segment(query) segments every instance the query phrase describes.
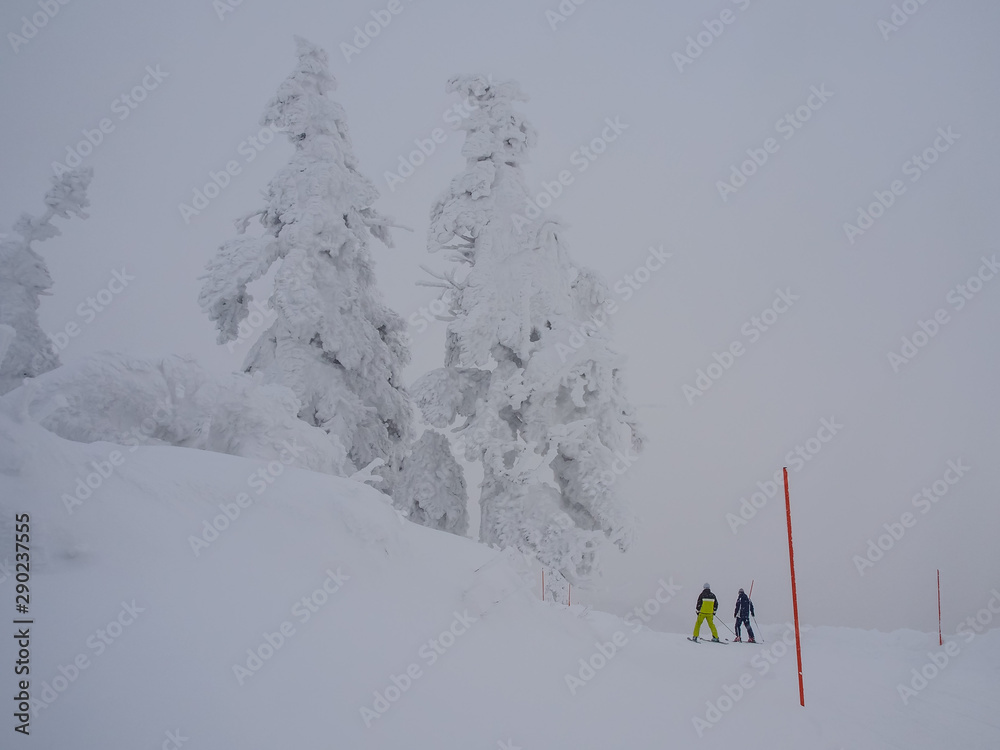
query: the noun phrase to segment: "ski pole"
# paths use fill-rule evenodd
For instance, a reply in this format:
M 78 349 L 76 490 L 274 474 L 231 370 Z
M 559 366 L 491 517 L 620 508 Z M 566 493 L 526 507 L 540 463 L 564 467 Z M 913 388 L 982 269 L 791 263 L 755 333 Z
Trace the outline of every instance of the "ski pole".
M 755 625 L 757 626 L 757 631 L 759 635 L 761 631 L 761 630 L 759 625 L 756 620 L 755 616 L 751 615 Z M 763 643 L 765 643 L 760 639 L 758 637 L 758 642 Z
M 733 634 L 735 638 L 735 632 L 734 634 L 732 630 L 720 617 L 719 622 L 722 624 Z

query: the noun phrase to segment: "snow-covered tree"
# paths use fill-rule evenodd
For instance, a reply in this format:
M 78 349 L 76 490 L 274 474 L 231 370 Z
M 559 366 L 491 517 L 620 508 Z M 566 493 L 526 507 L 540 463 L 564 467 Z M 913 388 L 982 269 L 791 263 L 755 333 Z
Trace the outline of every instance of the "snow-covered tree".
M 537 557 L 546 566 L 571 583 L 585 583 L 599 573 L 595 557 L 605 539 L 625 550 L 633 537 L 633 518 L 627 503 L 614 491 L 616 458 L 641 449 L 642 440 L 622 388 L 619 357 L 611 350 L 608 317 L 614 305 L 606 285 L 595 272 L 578 266 L 567 251 L 561 227 L 531 201 L 521 168 L 536 134 L 512 104 L 525 98 L 514 82 L 494 84 L 482 76 L 454 77 L 447 87 L 478 105 L 462 126 L 468 133 L 462 150 L 468 164 L 432 207 L 428 250 L 447 250 L 452 267 L 439 277 L 453 317 L 446 332 L 445 367 L 423 376 L 412 390 L 427 420 L 436 427 L 449 426 L 458 416 L 466 419 L 459 432 L 467 460 L 483 462 L 480 540 L 503 547 L 514 546 Z
M 452 455 L 450 443 L 444 435 L 433 430 L 427 430 L 414 445 L 412 452 L 404 461 L 393 498 L 395 505 L 405 512 L 411 521 L 436 529 L 464 536 L 468 530 L 467 490 L 462 468 Z
M 16 332 L 12 326 L 5 324 L 0 324 L 0 365 L 2 365 L 10 346 L 16 338 Z
M 380 470 L 390 483 L 380 488 L 387 492 L 411 437 L 412 407 L 400 377 L 409 357 L 402 318 L 386 306 L 377 287 L 368 242 L 371 235 L 391 247 L 390 222 L 372 208 L 379 192 L 358 169 L 342 106 L 331 98 L 337 83 L 329 71 L 326 52 L 297 36 L 298 65 L 268 104 L 261 122 L 285 133 L 296 151 L 267 187 L 265 207 L 237 221 L 239 236 L 223 244 L 209 264 L 199 303 L 219 329 L 219 344 L 235 339 L 252 297 L 246 288 L 277 263 L 270 305 L 278 317 L 247 354 L 244 371 L 262 374 L 267 381 L 289 386 L 301 402 L 300 418 L 339 438 L 357 470 L 379 459 L 387 465 Z M 245 233 L 249 222 L 256 215 L 263 230 L 253 235 Z
M 294 466 L 337 475 L 349 473 L 345 449 L 332 437 L 298 419 L 299 401 L 287 387 L 264 383 L 262 377 L 236 373 L 219 377 L 211 375 L 192 360 L 176 356 L 147 360 L 104 352 L 38 376 L 19 389 L 0 397 L 1 410 L 15 418 L 32 420 L 64 438 L 82 442 L 107 441 L 132 446 L 141 444 L 182 446 L 263 460 L 278 460 Z
M 92 176 L 92 170 L 88 168 L 66 172 L 53 179 L 53 186 L 45 196 L 46 211 L 39 218 L 23 213 L 12 228 L 20 237 L 3 236 L 0 240 L 0 324 L 10 325 L 16 335 L 10 342 L 5 356 L 0 358 L 0 394 L 5 393 L 21 384 L 24 378 L 33 377 L 59 366 L 59 358 L 49 339 L 41 328 L 38 317 L 39 297 L 50 292 L 52 280 L 45 262 L 31 247 L 33 242 L 59 236 L 62 232 L 50 221 L 55 217 L 67 218 L 72 214 L 86 219 L 85 209 L 89 204 L 86 191 Z

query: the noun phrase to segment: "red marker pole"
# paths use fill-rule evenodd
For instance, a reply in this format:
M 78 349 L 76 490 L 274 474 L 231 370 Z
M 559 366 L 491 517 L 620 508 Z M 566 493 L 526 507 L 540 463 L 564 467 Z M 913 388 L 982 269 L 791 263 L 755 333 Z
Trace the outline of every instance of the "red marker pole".
M 798 678 L 800 698 L 800 705 L 804 707 L 803 668 L 802 668 L 801 647 L 797 599 L 792 532 L 788 478 L 787 467 L 783 467 L 788 537 L 792 595 L 793 601 L 793 612 L 796 641 L 796 649 L 798 672 Z
M 938 568 L 937 573 L 937 587 L 938 605 L 939 627 L 939 645 L 943 645 L 943 639 L 941 623 L 941 606 L 940 583 L 940 571 Z

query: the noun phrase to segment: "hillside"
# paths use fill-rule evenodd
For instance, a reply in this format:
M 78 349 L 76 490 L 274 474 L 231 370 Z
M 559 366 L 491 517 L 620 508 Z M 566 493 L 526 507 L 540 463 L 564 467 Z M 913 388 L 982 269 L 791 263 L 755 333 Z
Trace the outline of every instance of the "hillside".
M 995 748 L 1000 746 L 1000 632 L 949 639 L 954 656 L 927 686 L 904 704 L 896 688 L 939 651 L 936 634 L 813 627 L 804 634 L 807 708 L 798 707 L 794 653 L 780 642 L 787 625 L 761 623 L 765 644 L 721 646 L 689 643 L 681 633 L 665 633 L 576 605 L 568 608 L 538 601 L 535 573 L 514 556 L 403 521 L 379 493 L 354 481 L 215 453 L 170 447 L 125 448 L 107 443 L 79 444 L 2 416 L 0 430 L 0 559 L 12 568 L 14 514 L 30 514 L 30 695 L 34 703 L 29 736 L 2 745 L 44 748 L 456 748 L 852 748 Z M 689 612 L 701 582 L 669 580 L 648 595 L 674 614 Z M 0 654 L 10 689 L 17 645 L 7 636 Z M 0 586 L 5 617 L 12 613 L 15 581 L 9 573 Z M 79 494 L 77 479 L 99 485 L 80 503 L 63 498 Z M 3 736 L 13 735 L 9 709 Z

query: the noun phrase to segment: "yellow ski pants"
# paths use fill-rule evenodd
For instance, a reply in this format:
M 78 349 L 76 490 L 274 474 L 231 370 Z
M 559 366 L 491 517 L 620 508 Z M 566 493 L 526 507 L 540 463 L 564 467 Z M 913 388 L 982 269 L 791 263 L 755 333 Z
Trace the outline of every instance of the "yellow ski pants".
M 693 637 L 697 639 L 703 621 L 707 620 L 710 629 L 714 638 L 718 638 L 718 633 L 714 623 L 714 614 L 710 613 L 699 613 L 696 622 L 693 633 Z

